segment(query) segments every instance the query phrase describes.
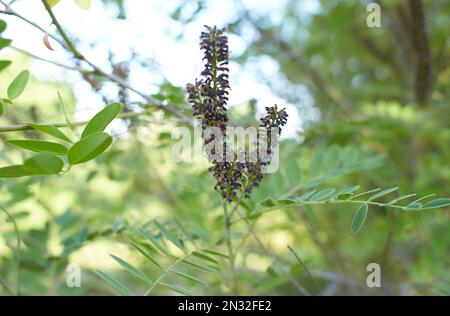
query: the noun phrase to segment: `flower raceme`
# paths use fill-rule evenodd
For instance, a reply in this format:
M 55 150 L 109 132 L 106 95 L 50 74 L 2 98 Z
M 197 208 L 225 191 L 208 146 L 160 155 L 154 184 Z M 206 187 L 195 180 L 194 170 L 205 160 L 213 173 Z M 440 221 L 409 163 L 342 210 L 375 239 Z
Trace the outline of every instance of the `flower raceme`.
M 270 163 L 281 132 L 281 127 L 286 124 L 288 115 L 284 109 L 278 109 L 277 105 L 270 107 L 266 107 L 266 114 L 260 121 L 257 137 L 252 143 L 236 150 L 227 141 L 227 131 L 228 123 L 227 104 L 230 87 L 229 82 L 229 55 L 228 38 L 224 33 L 224 29 L 206 26 L 206 30 L 200 35 L 200 47 L 204 55 L 204 69 L 201 73 L 201 79 L 192 84 L 187 84 L 186 88 L 189 101 L 193 109 L 193 115 L 201 121 L 204 149 L 209 160 L 212 165 L 209 170 L 216 179 L 216 188 L 221 194 L 223 199 L 228 202 L 232 202 L 240 191 L 247 199 L 254 188 L 258 186 L 263 177 L 264 170 Z

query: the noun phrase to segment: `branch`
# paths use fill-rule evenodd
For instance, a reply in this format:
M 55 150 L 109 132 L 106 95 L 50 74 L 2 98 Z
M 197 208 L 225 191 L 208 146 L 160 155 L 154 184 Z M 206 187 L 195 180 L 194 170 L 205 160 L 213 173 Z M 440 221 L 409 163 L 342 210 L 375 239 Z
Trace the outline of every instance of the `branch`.
M 413 47 L 414 47 L 416 60 L 415 88 L 416 102 L 420 105 L 425 106 L 428 102 L 431 94 L 433 83 L 433 61 L 431 55 L 427 30 L 425 13 L 421 0 L 409 0 L 409 9 L 412 22 L 410 25 L 411 38 Z
M 192 127 L 194 126 L 193 120 L 189 117 L 175 109 L 170 105 L 165 105 L 160 101 L 130 86 L 127 82 L 113 74 L 108 73 L 104 71 L 89 60 L 78 51 L 75 46 L 70 40 L 62 28 L 48 4 L 45 0 L 42 1 L 53 22 L 64 40 L 62 40 L 53 35 L 49 34 L 50 37 L 72 53 L 74 57 L 86 63 L 93 69 L 92 73 L 106 78 L 122 87 L 135 93 L 141 97 L 147 102 L 157 108 L 172 114 L 179 118 L 182 121 Z M 5 8 L 4 10 L 0 10 L 1 13 L 17 17 L 32 26 L 44 33 L 48 34 L 46 30 L 34 22 L 24 17 L 15 11 L 7 4 L 4 1 L 0 0 L 0 2 Z M 56 65 L 58 63 L 50 62 Z M 70 69 L 74 70 L 78 71 L 78 69 Z M 37 58 L 42 60 L 42 58 Z
M 28 124 L 20 124 L 18 125 L 6 126 L 0 127 L 0 133 L 3 132 L 3 133 L 8 132 L 18 132 L 23 131 L 34 130 L 35 129 Z M 126 119 L 137 117 L 141 115 L 149 114 L 147 110 L 142 112 L 130 112 L 122 113 L 117 116 L 117 118 Z M 66 123 L 38 123 L 40 124 L 54 126 L 52 127 L 61 128 L 68 127 L 70 126 Z M 80 126 L 85 125 L 90 121 L 89 120 L 73 123 L 74 126 Z

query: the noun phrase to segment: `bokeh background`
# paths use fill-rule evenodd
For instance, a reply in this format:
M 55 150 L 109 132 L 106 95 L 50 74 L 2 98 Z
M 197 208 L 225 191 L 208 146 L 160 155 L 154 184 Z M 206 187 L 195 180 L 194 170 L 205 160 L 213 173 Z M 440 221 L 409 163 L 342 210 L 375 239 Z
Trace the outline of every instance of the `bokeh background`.
M 360 186 L 362 190 L 400 186 L 399 194 L 450 196 L 450 174 L 450 91 L 450 1 L 377 1 L 381 6 L 381 27 L 369 28 L 366 23 L 368 1 L 300 0 L 266 1 L 241 0 L 231 1 L 172 0 L 166 1 L 92 0 L 85 10 L 72 0 L 62 0 L 53 8 L 56 16 L 79 50 L 99 67 L 122 78 L 131 86 L 188 115 L 192 113 L 185 99 L 184 86 L 199 76 L 202 66 L 199 36 L 205 24 L 226 27 L 231 51 L 230 78 L 231 87 L 230 114 L 234 125 L 255 126 L 265 107 L 274 104 L 287 107 L 290 122 L 284 130 L 280 153 L 280 171 L 267 177 L 244 207 L 251 214 L 265 198 L 277 198 L 294 189 L 300 193 L 312 188 Z M 12 60 L 12 65 L 0 73 L 0 95 L 5 98 L 7 85 L 23 69 L 31 70 L 32 78 L 24 94 L 0 118 L 0 126 L 31 122 L 53 123 L 65 121 L 58 103 L 57 91 L 62 95 L 73 121 L 87 120 L 108 103 L 121 100 L 129 112 L 146 110 L 146 114 L 132 119 L 115 121 L 109 128 L 115 139 L 111 149 L 93 162 L 57 177 L 38 177 L 0 180 L 0 205 L 11 213 L 18 225 L 22 239 L 20 293 L 27 295 L 106 295 L 118 293 L 92 272 L 97 269 L 110 273 L 137 293 L 145 292 L 146 285 L 123 269 L 109 254 L 119 256 L 152 276 L 160 275 L 158 268 L 126 243 L 124 236 L 127 230 L 155 219 L 164 222 L 180 221 L 198 242 L 218 251 L 224 250 L 222 207 L 206 162 L 175 163 L 172 158 L 172 130 L 181 123 L 176 117 L 154 110 L 139 96 L 99 76 L 89 76 L 34 58 L 39 57 L 73 67 L 86 67 L 50 37 L 53 51 L 44 45 L 42 32 L 13 16 L 1 14 L 8 27 L 1 37 L 12 38 L 12 45 L 0 52 L 2 58 Z M 416 212 L 409 212 L 381 207 L 371 207 L 365 227 L 356 235 L 351 234 L 350 225 L 356 206 L 339 204 L 286 208 L 263 215 L 254 222 L 254 230 L 271 253 L 264 251 L 243 225 L 236 225 L 232 239 L 241 248 L 237 258 L 238 294 L 257 295 L 302 295 L 289 279 L 293 277 L 313 295 L 450 295 L 450 228 L 448 208 Z M 193 271 L 206 285 L 167 275 L 167 282 L 199 295 L 229 294 L 227 260 L 218 258 L 220 272 Z M 3 285 L 14 284 L 17 275 L 16 236 L 13 226 L 2 213 L 0 219 L 0 274 Z M 58 34 L 40 1 L 16 0 L 11 6 L 17 12 L 41 26 L 51 34 Z M 3 142 L 9 139 L 38 138 L 43 136 L 30 131 L 0 134 L 0 167 L 17 163 L 29 155 Z M 382 270 L 382 287 L 374 289 L 366 286 L 366 266 L 372 262 L 380 263 Z M 82 270 L 82 287 L 73 289 L 66 285 L 68 263 L 78 263 Z M 175 295 L 173 288 L 161 286 L 154 289 L 152 295 Z M 300 263 L 286 246 L 291 246 L 304 263 Z M 166 265 L 170 260 L 154 255 Z M 10 294 L 4 285 L 0 295 Z M 167 241 L 167 246 L 176 253 L 174 245 Z

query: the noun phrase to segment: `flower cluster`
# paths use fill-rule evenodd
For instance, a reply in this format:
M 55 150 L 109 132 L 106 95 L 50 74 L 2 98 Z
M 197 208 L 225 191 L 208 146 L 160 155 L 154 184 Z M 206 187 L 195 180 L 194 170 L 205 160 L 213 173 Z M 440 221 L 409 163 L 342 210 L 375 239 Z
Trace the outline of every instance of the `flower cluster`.
M 267 115 L 261 119 L 256 152 L 248 153 L 234 152 L 227 145 L 225 133 L 228 125 L 227 104 L 230 87 L 229 83 L 228 68 L 229 56 L 228 40 L 224 33 L 224 29 L 206 26 L 206 31 L 201 33 L 200 40 L 200 46 L 204 53 L 205 68 L 201 73 L 202 79 L 196 80 L 194 84 L 187 84 L 186 88 L 189 101 L 192 105 L 195 117 L 201 120 L 205 147 L 211 148 L 207 153 L 208 159 L 213 165 L 208 169 L 216 179 L 216 188 L 221 194 L 224 200 L 232 202 L 239 191 L 246 197 L 249 197 L 252 189 L 258 186 L 263 177 L 263 168 L 268 165 L 273 154 L 273 149 L 281 132 L 281 127 L 286 124 L 288 115 L 284 109 L 279 110 L 277 105 L 266 108 Z M 209 133 L 208 130 L 216 128 L 222 133 Z

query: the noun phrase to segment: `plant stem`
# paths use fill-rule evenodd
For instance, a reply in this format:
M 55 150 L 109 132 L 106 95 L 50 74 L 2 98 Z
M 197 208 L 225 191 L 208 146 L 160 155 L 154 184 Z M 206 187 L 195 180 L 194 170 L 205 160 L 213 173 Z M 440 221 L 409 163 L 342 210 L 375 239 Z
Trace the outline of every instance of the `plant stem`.
M 78 51 L 72 41 L 68 37 L 62 28 L 51 8 L 45 0 L 42 0 L 46 10 L 49 14 L 53 22 L 57 28 L 63 40 L 53 35 L 49 34 L 50 37 L 72 53 L 74 57 L 84 62 L 93 69 L 91 72 L 96 75 L 103 77 L 126 89 L 135 93 L 144 99 L 149 104 L 164 111 L 172 114 L 177 117 L 183 122 L 192 127 L 195 127 L 192 119 L 169 104 L 165 104 L 155 98 L 140 91 L 133 87 L 127 82 L 114 74 L 108 73 L 97 66 Z M 13 10 L 8 4 L 1 0 L 0 2 L 5 8 L 4 10 L 0 10 L 0 13 L 17 17 L 42 32 L 48 34 L 44 28 Z M 82 69 L 69 69 L 72 70 L 79 71 Z M 87 70 L 84 70 L 80 72 L 85 74 Z M 68 69 L 67 65 L 61 67 Z M 58 64 L 56 63 L 50 61 L 52 64 Z
M 16 132 L 32 130 L 34 129 L 28 124 L 18 124 L 20 125 L 4 126 L 0 126 L 0 133 L 3 132 Z M 137 117 L 141 116 L 142 115 L 148 114 L 147 110 L 142 112 L 130 112 L 122 113 L 117 116 L 117 118 L 126 119 Z M 69 123 L 40 123 L 38 124 L 50 125 L 54 127 L 59 128 L 69 127 Z M 79 121 L 81 122 L 76 122 L 72 124 L 75 126 L 81 126 L 86 124 L 90 121 Z
M 20 285 L 21 275 L 20 271 L 21 259 L 20 255 L 21 241 L 20 230 L 19 232 L 18 226 L 14 219 L 9 213 L 6 209 L 0 206 L 0 208 L 7 216 L 9 220 L 13 224 L 17 242 L 17 246 L 15 255 L 15 259 L 17 264 L 16 285 L 16 289 L 15 293 L 18 297 L 20 294 Z
M 391 205 L 377 202 L 370 201 L 352 200 L 328 200 L 324 201 L 319 201 L 321 202 L 313 201 L 303 201 L 300 203 L 283 205 L 279 205 L 258 211 L 244 217 L 242 217 L 231 222 L 231 224 L 236 223 L 242 220 L 247 220 L 252 217 L 261 215 L 270 212 L 281 209 L 293 207 L 297 207 L 303 205 L 313 205 L 336 204 L 341 204 L 345 203 L 352 204 L 364 204 L 373 205 L 381 207 L 390 207 L 399 209 L 403 210 L 404 206 L 395 205 Z
M 229 261 L 230 269 L 231 288 L 233 292 L 233 294 L 237 295 L 238 293 L 236 274 L 235 263 L 235 255 L 236 255 L 233 250 L 233 247 L 231 237 L 231 218 L 229 214 L 226 202 L 223 203 L 224 217 L 224 226 L 225 238 L 228 250 Z

